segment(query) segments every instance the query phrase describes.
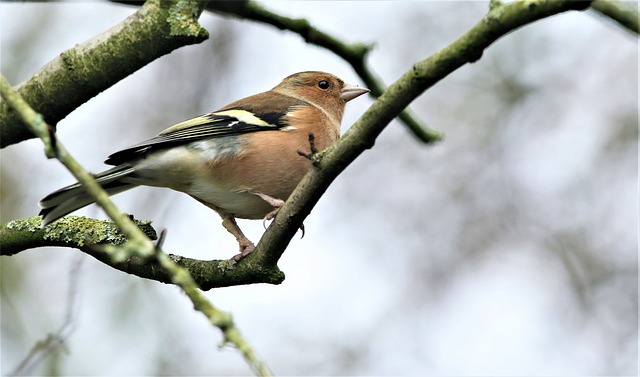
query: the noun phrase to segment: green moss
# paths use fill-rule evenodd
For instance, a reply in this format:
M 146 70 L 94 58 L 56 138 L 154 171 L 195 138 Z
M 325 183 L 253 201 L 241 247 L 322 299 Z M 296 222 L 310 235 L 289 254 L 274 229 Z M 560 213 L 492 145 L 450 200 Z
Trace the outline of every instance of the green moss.
M 117 228 L 108 222 L 94 220 L 83 217 L 75 216 L 65 217 L 55 222 L 44 228 L 44 239 L 65 242 L 79 247 L 87 243 L 97 244 L 105 242 L 112 244 L 119 245 L 123 244 L 127 240 L 124 236 L 118 232 Z
M 197 19 L 202 11 L 201 6 L 198 1 L 179 1 L 171 6 L 169 9 L 169 17 L 167 20 L 170 26 L 170 35 L 189 36 L 199 36 L 203 33 L 208 33 L 198 24 Z
M 21 231 L 27 231 L 33 233 L 41 230 L 41 216 L 34 216 L 34 217 L 23 219 L 15 220 L 7 223 L 6 228 L 10 230 Z

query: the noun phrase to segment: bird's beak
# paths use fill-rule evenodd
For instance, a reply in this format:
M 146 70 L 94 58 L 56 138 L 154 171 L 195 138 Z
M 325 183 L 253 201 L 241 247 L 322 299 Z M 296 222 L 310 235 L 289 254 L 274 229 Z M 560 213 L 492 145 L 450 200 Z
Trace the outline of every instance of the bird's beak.
M 347 102 L 361 95 L 369 92 L 371 90 L 364 88 L 363 88 L 353 85 L 348 85 L 348 84 L 343 87 L 341 91 L 340 98 Z

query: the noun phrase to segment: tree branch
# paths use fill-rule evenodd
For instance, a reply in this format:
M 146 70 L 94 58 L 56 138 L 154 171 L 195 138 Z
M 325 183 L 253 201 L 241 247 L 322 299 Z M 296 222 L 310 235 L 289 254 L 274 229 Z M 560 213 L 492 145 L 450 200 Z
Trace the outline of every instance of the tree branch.
M 498 1 L 492 1 L 489 13 L 470 30 L 451 44 L 428 58 L 415 64 L 413 68 L 387 89 L 380 97 L 342 137 L 337 143 L 323 152 L 318 165 L 309 171 L 284 205 L 257 245 L 255 250 L 247 259 L 268 265 L 276 263 L 299 227 L 331 183 L 342 171 L 362 153 L 373 146 L 376 138 L 397 114 L 426 90 L 451 73 L 465 64 L 474 62 L 481 58 L 483 51 L 498 39 L 516 29 L 535 21 L 569 10 L 583 10 L 589 6 L 589 1 L 530 0 L 513 2 L 505 5 Z
M 43 114 L 47 123 L 54 126 L 79 106 L 122 79 L 156 59 L 180 47 L 201 42 L 208 38 L 208 33 L 196 22 L 203 9 L 204 2 L 184 2 L 149 0 L 138 10 L 119 24 L 90 40 L 66 51 L 46 65 L 27 81 L 16 88 L 18 92 L 38 113 Z M 34 137 L 5 102 L 0 99 L 0 149 Z
M 77 249 L 116 269 L 136 276 L 169 284 L 172 284 L 171 276 L 164 270 L 153 264 L 141 263 L 140 258 L 127 258 L 122 261 L 114 261 L 100 246 L 122 246 L 127 239 L 112 221 L 106 221 L 77 216 L 67 216 L 41 229 L 41 218 L 36 216 L 29 218 L 12 221 L 6 224 L 0 224 L 0 255 L 9 256 L 34 248 L 51 246 L 56 247 L 67 247 Z M 222 287 L 259 283 L 280 284 L 284 279 L 284 274 L 275 266 L 265 266 L 254 263 L 236 263 L 229 260 L 217 260 L 205 261 L 169 254 L 174 263 L 189 271 L 197 285 L 204 290 Z M 136 225 L 151 239 L 157 239 L 156 232 L 148 221 L 135 220 Z
M 624 4 L 622 1 L 602 0 L 594 0 L 591 7 L 603 15 L 613 20 L 623 27 L 636 34 L 640 34 L 640 29 L 639 24 L 640 20 L 640 16 L 637 9 L 638 3 L 636 2 Z M 635 4 L 634 8 L 631 4 Z
M 256 2 L 243 0 L 241 1 L 210 1 L 205 9 L 216 13 L 238 17 L 268 24 L 282 30 L 290 31 L 300 35 L 306 42 L 325 48 L 334 53 L 350 64 L 363 81 L 373 96 L 378 97 L 384 92 L 385 87 L 381 80 L 376 76 L 368 66 L 366 62 L 367 55 L 372 50 L 372 45 L 358 44 L 349 45 L 311 25 L 306 19 L 295 19 L 279 15 L 268 10 Z M 440 140 L 442 137 L 440 133 L 429 129 L 422 125 L 409 110 L 405 109 L 397 115 L 400 119 L 419 140 L 425 143 L 430 143 Z

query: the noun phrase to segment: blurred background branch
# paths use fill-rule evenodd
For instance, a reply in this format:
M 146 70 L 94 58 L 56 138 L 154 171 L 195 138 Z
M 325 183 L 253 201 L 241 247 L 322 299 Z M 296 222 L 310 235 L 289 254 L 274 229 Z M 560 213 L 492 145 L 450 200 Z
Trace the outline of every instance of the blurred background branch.
M 26 357 L 20 362 L 10 374 L 12 376 L 20 376 L 33 375 L 33 369 L 48 356 L 54 356 L 61 351 L 68 352 L 67 340 L 77 326 L 77 308 L 78 282 L 83 259 L 76 255 L 75 262 L 69 272 L 69 282 L 67 287 L 66 308 L 63 324 L 54 332 L 49 334 L 42 340 L 37 342 Z
M 312 25 L 308 20 L 300 18 L 296 19 L 280 15 L 267 9 L 256 1 L 243 0 L 239 1 L 212 1 L 208 2 L 206 9 L 219 14 L 232 16 L 267 24 L 279 29 L 290 31 L 299 35 L 308 43 L 327 49 L 348 62 L 364 82 L 366 87 L 371 90 L 370 95 L 380 97 L 386 88 L 381 79 L 374 73 L 366 61 L 369 53 L 374 46 L 370 44 L 348 44 Z M 424 143 L 431 143 L 442 139 L 441 133 L 430 129 L 419 121 L 408 108 L 398 114 L 399 119 L 403 122 L 418 140 Z

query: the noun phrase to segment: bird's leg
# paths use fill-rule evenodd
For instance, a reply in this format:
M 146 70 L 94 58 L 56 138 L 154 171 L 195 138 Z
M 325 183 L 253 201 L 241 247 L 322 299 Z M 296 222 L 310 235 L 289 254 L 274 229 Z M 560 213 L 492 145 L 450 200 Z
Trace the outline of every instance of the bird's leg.
M 259 192 L 252 192 L 252 194 L 256 195 L 275 208 L 274 210 L 266 214 L 263 220 L 263 225 L 266 229 L 266 221 L 271 220 L 275 217 L 280 209 L 284 205 L 284 201 Z
M 229 232 L 235 237 L 239 244 L 240 252 L 231 258 L 237 262 L 241 260 L 247 256 L 255 249 L 255 245 L 245 236 L 239 227 L 235 219 L 235 217 L 223 211 L 217 210 L 223 220 L 222 224 L 228 232 Z
M 269 204 L 276 208 L 264 216 L 263 221 L 263 225 L 266 230 L 266 221 L 274 219 L 282 206 L 283 206 L 285 202 L 283 200 L 271 197 L 271 196 L 258 192 L 250 192 L 253 194 L 258 196 Z M 300 224 L 300 229 L 302 232 L 302 237 L 304 237 L 305 231 L 304 224 Z
M 196 197 L 192 195 L 192 197 L 208 207 L 216 211 L 222 219 L 222 224 L 228 232 L 232 234 L 236 239 L 239 245 L 239 253 L 232 257 L 233 260 L 238 261 L 242 260 L 247 256 L 255 249 L 255 245 L 245 236 L 239 227 L 233 215 Z

